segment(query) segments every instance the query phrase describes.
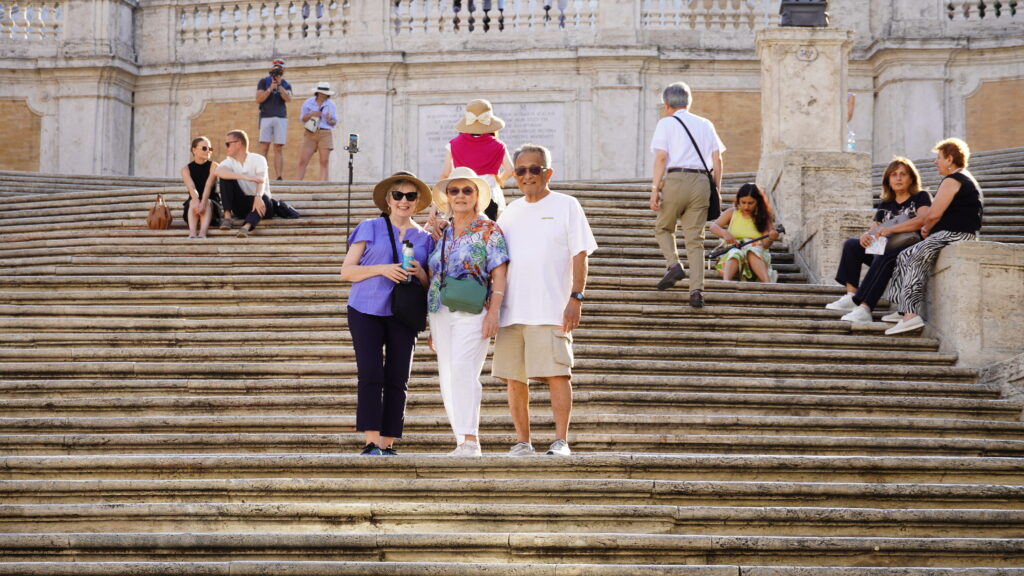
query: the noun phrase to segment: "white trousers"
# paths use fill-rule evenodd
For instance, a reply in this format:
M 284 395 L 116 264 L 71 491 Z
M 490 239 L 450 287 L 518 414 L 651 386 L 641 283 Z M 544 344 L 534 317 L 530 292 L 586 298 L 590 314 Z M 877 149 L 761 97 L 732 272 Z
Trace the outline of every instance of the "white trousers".
M 467 435 L 478 435 L 482 389 L 480 376 L 489 346 L 489 339 L 482 337 L 482 325 L 487 309 L 476 315 L 463 312 L 452 312 L 442 303 L 438 312 L 429 314 L 431 333 L 438 360 L 438 367 L 441 393 L 447 415 L 458 444 L 462 443 Z

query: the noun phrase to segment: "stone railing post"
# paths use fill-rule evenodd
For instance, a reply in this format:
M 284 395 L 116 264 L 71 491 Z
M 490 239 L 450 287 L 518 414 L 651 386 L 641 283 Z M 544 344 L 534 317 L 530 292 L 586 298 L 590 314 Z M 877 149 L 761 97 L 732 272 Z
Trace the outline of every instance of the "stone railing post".
M 936 262 L 927 290 L 927 310 L 924 316 L 930 329 L 940 338 L 942 352 L 958 354 L 958 366 L 984 367 L 1024 353 L 1024 341 L 1021 337 L 1021 329 L 1024 324 L 1024 307 L 1020 306 L 1024 298 L 1024 246 L 980 241 L 958 243 L 944 248 Z
M 835 227 L 843 211 L 868 209 L 871 205 L 870 178 L 870 155 L 844 151 L 846 136 L 846 85 L 847 63 L 853 38 L 851 31 L 817 28 L 771 28 L 757 32 L 757 49 L 761 62 L 762 94 L 762 152 L 757 181 L 767 192 L 786 227 L 789 241 L 797 250 L 813 280 L 824 283 L 834 274 L 836 257 L 843 240 Z

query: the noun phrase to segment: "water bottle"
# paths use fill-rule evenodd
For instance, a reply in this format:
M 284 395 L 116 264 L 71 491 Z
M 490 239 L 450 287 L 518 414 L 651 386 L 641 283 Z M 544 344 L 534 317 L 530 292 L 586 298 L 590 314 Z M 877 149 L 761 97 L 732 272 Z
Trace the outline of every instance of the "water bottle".
M 854 131 L 852 129 L 848 129 L 847 140 L 847 150 L 851 152 L 856 152 L 856 140 Z
M 412 243 L 407 240 L 402 242 L 402 268 L 408 271 L 412 269 L 412 263 L 414 256 L 414 249 Z M 409 281 L 411 281 L 412 275 L 409 276 Z

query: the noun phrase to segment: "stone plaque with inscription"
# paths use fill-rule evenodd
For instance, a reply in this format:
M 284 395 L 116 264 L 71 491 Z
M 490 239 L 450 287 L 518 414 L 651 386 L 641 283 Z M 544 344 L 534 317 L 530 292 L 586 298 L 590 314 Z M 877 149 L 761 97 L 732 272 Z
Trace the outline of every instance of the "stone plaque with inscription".
M 564 103 L 523 103 L 505 104 L 492 102 L 495 115 L 505 121 L 505 127 L 498 136 L 508 147 L 510 155 L 519 146 L 528 142 L 543 145 L 551 150 L 553 164 L 557 172 L 565 174 L 564 158 L 565 126 Z M 417 176 L 432 185 L 437 179 L 443 166 L 445 145 L 458 134 L 453 128 L 464 113 L 465 107 L 465 103 L 448 105 L 425 105 L 418 108 Z

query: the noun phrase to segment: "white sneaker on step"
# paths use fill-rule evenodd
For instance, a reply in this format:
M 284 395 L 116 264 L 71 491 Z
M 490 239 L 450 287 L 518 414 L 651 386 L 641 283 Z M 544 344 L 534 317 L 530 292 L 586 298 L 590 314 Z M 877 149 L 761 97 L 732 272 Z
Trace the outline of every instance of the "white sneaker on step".
M 527 442 L 520 442 L 511 447 L 509 451 L 509 456 L 526 456 L 535 454 L 535 451 L 531 443 Z
M 873 321 L 873 318 L 870 310 L 863 306 L 857 306 L 854 310 L 841 317 L 842 320 L 854 323 L 869 323 Z
M 853 302 L 854 293 L 848 293 L 837 300 L 826 305 L 825 308 L 831 310 L 850 312 L 858 305 Z
M 925 323 L 921 316 L 916 316 L 908 320 L 901 320 L 894 326 L 885 331 L 885 335 L 893 335 L 920 329 L 924 327 Z
M 565 440 L 558 439 L 551 444 L 547 452 L 548 455 L 565 456 L 571 456 L 571 451 L 569 446 Z
M 891 323 L 897 323 L 903 319 L 903 315 L 898 312 L 893 312 L 886 315 L 881 318 L 881 321 Z
M 466 441 L 451 452 L 448 455 L 459 457 L 482 457 L 482 452 L 480 444 L 477 442 Z

